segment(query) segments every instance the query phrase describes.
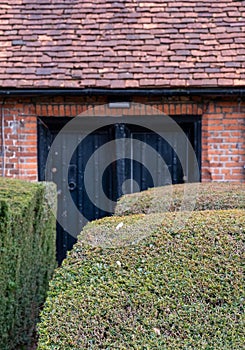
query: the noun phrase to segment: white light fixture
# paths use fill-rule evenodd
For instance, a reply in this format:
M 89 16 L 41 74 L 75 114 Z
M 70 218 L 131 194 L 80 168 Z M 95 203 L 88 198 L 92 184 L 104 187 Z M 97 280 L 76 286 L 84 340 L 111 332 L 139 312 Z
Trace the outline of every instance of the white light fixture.
M 109 108 L 116 108 L 129 109 L 130 107 L 130 102 L 110 102 L 109 104 Z

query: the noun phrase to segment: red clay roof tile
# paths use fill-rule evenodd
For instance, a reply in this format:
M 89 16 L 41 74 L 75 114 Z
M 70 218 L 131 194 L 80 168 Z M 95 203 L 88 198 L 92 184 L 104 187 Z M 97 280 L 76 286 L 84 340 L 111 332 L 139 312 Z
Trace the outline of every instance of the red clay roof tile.
M 0 82 L 2 87 L 74 87 L 104 87 L 109 88 L 158 87 L 239 86 L 245 85 L 245 2 L 225 0 L 217 1 L 209 0 L 189 1 L 159 0 L 150 1 L 130 0 L 38 0 L 0 0 Z

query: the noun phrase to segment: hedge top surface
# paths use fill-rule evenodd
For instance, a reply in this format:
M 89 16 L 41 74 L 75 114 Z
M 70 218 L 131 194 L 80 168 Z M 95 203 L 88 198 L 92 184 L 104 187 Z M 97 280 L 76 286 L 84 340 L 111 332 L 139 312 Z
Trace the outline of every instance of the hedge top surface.
M 20 202 L 22 204 L 21 207 L 22 207 L 24 203 L 28 203 L 33 196 L 36 188 L 41 186 L 40 183 L 32 183 L 25 181 L 7 178 L 0 178 L 0 201 L 7 201 L 12 208 L 14 207 L 15 210 L 18 210 Z
M 0 177 L 0 193 L 1 195 L 8 190 L 18 191 L 23 190 L 29 191 L 31 187 L 32 188 L 40 185 L 40 183 L 26 181 L 24 180 L 9 178 L 4 177 Z
M 175 214 L 171 213 L 105 218 L 87 225 L 74 248 L 61 267 L 56 271 L 41 318 L 39 329 L 40 338 L 38 350 L 123 349 L 240 349 L 244 333 L 241 310 L 244 296 L 242 271 L 243 237 L 245 229 L 244 210 L 229 210 L 225 211 L 213 211 L 193 212 L 186 225 L 179 233 L 171 229 Z M 114 239 L 116 234 L 127 235 L 130 230 L 142 232 L 142 221 L 145 217 L 144 229 L 150 231 L 150 235 L 138 243 L 118 248 L 110 249 L 87 245 L 82 241 L 86 236 L 86 241 L 100 231 L 102 236 Z M 124 224 L 120 230 L 116 229 L 123 219 Z
M 55 184 L 50 182 L 40 182 L 36 183 L 17 179 L 7 178 L 0 178 L 0 202 L 6 202 L 11 210 L 16 212 L 20 211 L 23 207 L 29 203 L 35 194 L 37 189 L 45 188 L 45 195 L 47 199 L 48 203 L 53 209 L 54 213 L 56 209 L 56 202 L 54 197 L 55 189 Z
M 141 213 L 155 213 L 169 211 L 178 211 L 181 207 L 183 199 L 186 198 L 186 202 L 181 208 L 188 208 L 189 204 L 194 203 L 194 210 L 208 210 L 237 209 L 235 208 L 245 209 L 245 183 L 213 183 L 201 183 L 173 185 L 153 188 L 142 192 L 125 195 L 120 198 L 115 209 L 115 215 L 127 215 Z M 187 196 L 184 197 L 184 191 L 186 191 Z

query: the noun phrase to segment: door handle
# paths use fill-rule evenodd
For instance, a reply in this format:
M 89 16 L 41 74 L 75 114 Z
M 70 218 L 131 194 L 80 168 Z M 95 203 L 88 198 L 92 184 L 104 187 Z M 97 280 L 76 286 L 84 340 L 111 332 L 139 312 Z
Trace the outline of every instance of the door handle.
M 68 187 L 69 190 L 71 191 L 75 190 L 76 186 L 76 183 L 74 182 L 69 182 Z
M 77 169 L 76 165 L 72 164 L 74 165 L 69 165 L 68 176 L 68 188 L 70 191 L 74 191 L 76 189 L 77 185 L 76 181 L 77 173 Z

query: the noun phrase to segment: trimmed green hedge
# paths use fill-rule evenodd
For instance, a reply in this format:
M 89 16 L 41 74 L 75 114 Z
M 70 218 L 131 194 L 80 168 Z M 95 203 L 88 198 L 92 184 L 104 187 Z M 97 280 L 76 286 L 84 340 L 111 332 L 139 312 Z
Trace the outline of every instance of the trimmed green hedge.
M 207 211 L 193 212 L 185 227 L 176 233 L 173 228 L 175 213 L 169 213 L 106 218 L 88 224 L 84 229 L 77 244 L 64 262 L 62 267 L 56 270 L 41 317 L 39 328 L 40 337 L 38 350 L 120 349 L 241 349 L 244 338 L 244 329 L 242 319 L 242 307 L 244 300 L 242 257 L 244 246 L 245 217 L 243 210 L 228 210 L 224 211 Z M 137 244 L 130 244 L 112 249 L 97 247 L 100 243 L 96 238 L 98 233 L 105 239 L 124 242 L 130 233 L 136 237 L 145 231 L 150 234 Z
M 53 198 L 53 205 L 55 205 L 55 188 L 53 184 L 33 183 L 10 179 L 2 178 L 0 180 L 0 345 L 1 350 L 7 350 L 16 349 L 23 344 L 27 344 L 31 336 L 36 323 L 40 305 L 44 302 L 49 281 L 56 265 L 55 258 L 55 253 L 56 221 L 52 211 L 48 204 L 47 197 Z
M 120 198 L 115 209 L 115 215 L 128 215 L 140 213 L 147 213 L 145 214 L 169 211 L 177 211 L 180 209 L 182 201 L 184 197 L 184 189 L 186 192 L 186 196 L 187 200 L 186 205 L 188 210 L 188 202 L 193 200 L 195 205 L 194 210 L 208 210 L 231 209 L 245 209 L 245 184 L 239 183 L 213 183 L 186 184 L 158 187 L 137 193 L 125 195 Z

